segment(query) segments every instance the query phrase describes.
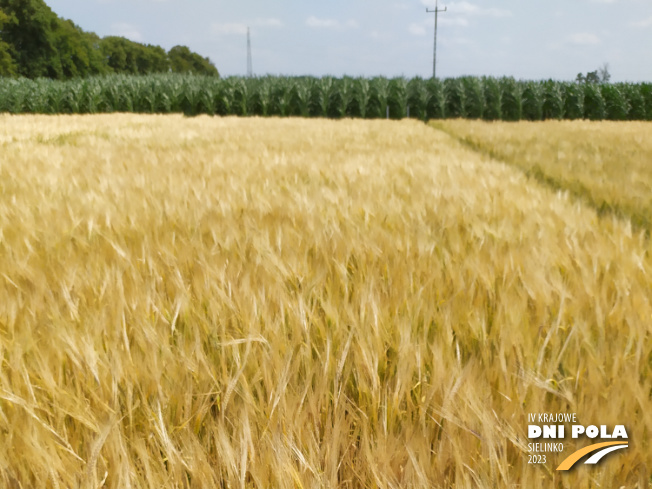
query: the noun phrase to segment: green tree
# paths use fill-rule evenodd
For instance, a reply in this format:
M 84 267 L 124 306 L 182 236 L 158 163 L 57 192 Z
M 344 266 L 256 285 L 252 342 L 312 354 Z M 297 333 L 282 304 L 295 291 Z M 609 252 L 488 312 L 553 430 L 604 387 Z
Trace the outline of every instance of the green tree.
M 100 48 L 108 66 L 111 70 L 117 73 L 132 73 L 136 72 L 136 65 L 132 62 L 133 56 L 130 47 L 130 43 L 127 39 L 115 36 L 109 36 L 104 38 L 100 42 Z
M 50 59 L 51 70 L 59 74 L 60 78 L 86 77 L 92 75 L 105 73 L 109 71 L 99 49 L 99 38 L 94 34 L 85 32 L 70 20 L 58 19 L 53 34 L 53 42 L 57 52 Z
M 40 77 L 60 78 L 62 73 L 52 63 L 52 59 L 56 57 L 56 49 L 54 32 L 57 28 L 58 18 L 41 0 L 0 0 L 0 7 L 9 18 L 2 29 L 2 41 L 9 44 L 12 58 L 16 61 L 18 74 L 31 78 Z
M 97 34 L 90 32 L 85 32 L 81 31 L 85 46 L 87 46 L 89 57 L 89 62 L 90 72 L 93 74 L 103 74 L 110 73 L 111 71 L 101 50 L 101 39 Z
M 609 67 L 608 63 L 605 63 L 602 67 L 597 70 L 600 80 L 601 83 L 609 83 L 609 82 L 611 78 L 611 74 L 609 72 Z
M 58 79 L 80 77 L 113 72 L 118 73 L 141 74 L 169 72 L 173 61 L 172 71 L 219 76 L 217 70 L 208 58 L 204 58 L 182 46 L 174 47 L 168 55 L 162 47 L 137 43 L 121 37 L 112 36 L 102 39 L 92 33 L 86 33 L 71 21 L 59 18 L 42 0 L 0 0 L 0 75 L 19 75 L 30 78 L 46 77 Z
M 598 83 L 600 82 L 600 78 L 598 74 L 598 73 L 597 69 L 596 71 L 590 72 L 587 73 L 585 80 L 586 83 Z
M 203 58 L 198 54 L 190 51 L 188 47 L 184 46 L 175 46 L 169 51 L 168 56 L 170 63 L 171 71 L 178 73 L 191 73 L 216 76 L 219 76 L 218 70 L 208 58 Z
M 3 25 L 9 21 L 9 16 L 0 9 L 0 76 L 12 76 L 16 74 L 16 65 L 10 53 L 11 48 L 9 44 L 1 40 L 1 37 Z
M 81 77 L 91 74 L 91 69 L 90 54 L 91 48 L 86 43 L 79 29 L 69 20 L 64 21 L 60 20 L 57 24 L 53 34 L 53 42 L 56 49 L 54 56 L 51 57 L 51 64 L 56 71 L 64 78 Z
M 167 54 L 164 49 L 158 46 L 150 45 L 145 45 L 139 44 L 136 56 L 136 65 L 140 74 L 169 72 L 170 65 Z
M 576 78 L 576 82 L 581 84 L 592 83 L 596 84 L 601 83 L 609 83 L 611 76 L 609 72 L 608 65 L 606 62 L 602 67 L 594 71 L 589 72 L 585 75 L 579 72 Z
M 169 72 L 169 62 L 168 57 L 164 49 L 158 46 L 146 45 L 140 44 L 121 37 L 111 36 L 102 39 L 100 43 L 102 53 L 109 68 L 116 73 L 143 74 Z

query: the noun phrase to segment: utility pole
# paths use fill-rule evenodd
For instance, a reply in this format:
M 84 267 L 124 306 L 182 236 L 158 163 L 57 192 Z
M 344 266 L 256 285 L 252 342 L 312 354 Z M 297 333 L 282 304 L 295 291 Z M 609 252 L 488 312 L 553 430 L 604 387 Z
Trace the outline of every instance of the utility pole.
M 438 12 L 447 12 L 447 6 L 443 10 L 438 8 L 438 0 L 436 0 L 436 5 L 434 10 L 429 10 L 431 9 L 426 8 L 426 13 L 435 13 L 435 19 L 434 42 L 433 66 L 433 79 L 436 79 L 436 59 L 437 37 L 437 26 Z
M 251 78 L 253 76 L 252 59 L 251 48 L 250 31 L 248 26 L 247 31 L 247 77 Z

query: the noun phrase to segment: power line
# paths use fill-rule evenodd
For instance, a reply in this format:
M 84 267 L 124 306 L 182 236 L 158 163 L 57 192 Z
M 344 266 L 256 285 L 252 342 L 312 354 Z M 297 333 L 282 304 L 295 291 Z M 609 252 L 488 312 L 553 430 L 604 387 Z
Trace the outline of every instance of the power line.
M 248 26 L 247 28 L 247 77 L 252 78 L 250 77 L 253 77 L 252 58 L 251 49 L 250 30 Z
M 437 38 L 437 26 L 438 12 L 447 12 L 447 6 L 443 10 L 438 8 L 438 1 L 436 0 L 436 5 L 434 10 L 429 10 L 431 9 L 426 8 L 426 13 L 434 13 L 435 20 L 434 39 L 433 62 L 433 79 L 436 79 L 436 60 Z

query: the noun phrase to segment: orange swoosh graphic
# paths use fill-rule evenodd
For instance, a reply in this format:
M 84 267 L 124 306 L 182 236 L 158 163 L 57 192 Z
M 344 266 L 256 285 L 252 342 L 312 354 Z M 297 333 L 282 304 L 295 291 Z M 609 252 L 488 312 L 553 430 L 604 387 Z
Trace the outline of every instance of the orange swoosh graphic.
M 580 459 L 586 455 L 601 448 L 610 446 L 619 445 L 625 445 L 628 443 L 621 441 L 617 442 L 605 442 L 591 445 L 583 448 L 573 453 L 569 456 L 560 464 L 556 470 L 568 470 Z

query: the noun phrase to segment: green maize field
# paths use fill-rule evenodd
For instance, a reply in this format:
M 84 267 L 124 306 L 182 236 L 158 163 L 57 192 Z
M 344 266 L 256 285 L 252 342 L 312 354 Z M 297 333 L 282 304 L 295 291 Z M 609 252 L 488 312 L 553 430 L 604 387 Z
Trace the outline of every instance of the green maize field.
M 385 118 L 400 119 L 406 117 L 424 120 L 450 118 L 460 118 L 515 121 L 520 120 L 575 119 L 606 120 L 652 120 L 652 83 L 581 84 L 574 82 L 540 81 L 518 81 L 512 78 L 467 77 L 438 80 L 417 78 L 289 77 L 219 78 L 206 76 L 171 74 L 158 74 L 145 76 L 117 75 L 62 81 L 0 78 L 0 111 L 16 114 L 77 114 L 122 112 L 145 113 L 183 113 L 187 115 L 288 116 L 339 118 Z

